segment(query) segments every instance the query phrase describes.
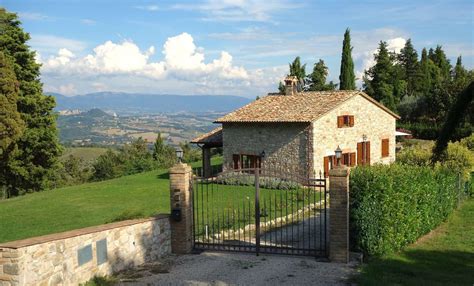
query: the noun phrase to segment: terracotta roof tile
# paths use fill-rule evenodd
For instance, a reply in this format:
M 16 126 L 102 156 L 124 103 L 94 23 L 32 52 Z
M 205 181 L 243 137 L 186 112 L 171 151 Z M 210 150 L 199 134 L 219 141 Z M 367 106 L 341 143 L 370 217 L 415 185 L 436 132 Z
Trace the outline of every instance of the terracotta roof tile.
M 222 144 L 222 127 L 219 127 L 215 129 L 192 140 L 191 141 L 190 143 L 194 143 L 211 144 L 218 144 L 218 143 Z
M 321 91 L 319 92 L 304 92 L 289 96 L 282 95 L 278 96 L 276 95 L 266 96 L 228 114 L 216 120 L 215 123 L 236 122 L 312 122 L 354 96 L 360 95 L 378 106 L 399 120 L 399 116 L 366 94 L 360 91 Z

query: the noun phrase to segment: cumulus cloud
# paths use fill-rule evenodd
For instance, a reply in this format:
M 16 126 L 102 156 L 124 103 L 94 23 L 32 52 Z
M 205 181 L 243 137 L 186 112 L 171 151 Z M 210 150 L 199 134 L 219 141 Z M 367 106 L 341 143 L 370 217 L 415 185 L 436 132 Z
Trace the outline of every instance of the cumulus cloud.
M 94 48 L 92 53 L 82 57 L 78 57 L 70 50 L 63 48 L 55 55 L 43 61 L 42 72 L 48 75 L 54 74 L 71 75 L 87 78 L 91 77 L 109 75 L 125 75 L 142 76 L 159 80 L 172 77 L 178 79 L 192 81 L 213 82 L 225 80 L 244 80 L 248 78 L 248 73 L 244 68 L 233 65 L 233 58 L 228 52 L 222 51 L 219 58 L 206 63 L 204 53 L 194 43 L 192 36 L 186 32 L 176 36 L 168 38 L 163 47 L 162 52 L 164 57 L 162 61 L 154 62 L 149 59 L 155 52 L 155 47 L 151 46 L 146 50 L 141 50 L 136 44 L 129 40 L 119 43 L 108 41 Z

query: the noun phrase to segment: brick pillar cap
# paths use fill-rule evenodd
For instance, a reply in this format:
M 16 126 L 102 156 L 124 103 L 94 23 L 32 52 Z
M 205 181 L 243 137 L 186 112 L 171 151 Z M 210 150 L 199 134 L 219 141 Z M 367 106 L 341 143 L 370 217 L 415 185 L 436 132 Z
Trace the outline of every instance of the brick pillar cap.
M 192 170 L 191 166 L 187 165 L 189 164 L 181 163 L 177 163 L 169 169 L 169 173 L 172 174 L 181 174 L 191 172 Z
M 338 177 L 344 177 L 348 176 L 350 172 L 350 168 L 344 165 L 339 165 L 341 166 L 336 166 L 336 167 L 330 170 L 329 171 L 329 176 Z

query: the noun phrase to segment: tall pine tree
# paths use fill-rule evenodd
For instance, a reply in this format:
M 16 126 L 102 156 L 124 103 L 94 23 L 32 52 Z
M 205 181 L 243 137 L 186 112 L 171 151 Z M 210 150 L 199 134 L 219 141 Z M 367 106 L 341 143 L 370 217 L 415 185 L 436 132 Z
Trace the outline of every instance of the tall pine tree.
M 398 57 L 399 64 L 401 65 L 403 78 L 407 83 L 407 94 L 411 96 L 411 95 L 415 95 L 417 88 L 417 84 L 419 83 L 418 62 L 418 55 L 412 44 L 411 39 L 408 39 L 405 44 L 404 48 L 402 48 Z
M 401 77 L 401 73 L 399 67 L 395 66 L 395 55 L 389 53 L 386 42 L 381 41 L 379 45 L 378 52 L 374 56 L 376 63 L 373 67 L 366 71 L 363 79 L 365 92 L 392 110 L 397 110 L 397 106 L 406 89 L 406 82 Z
M 327 67 L 322 59 L 321 59 L 316 63 L 314 64 L 313 71 L 308 77 L 311 84 L 310 88 L 308 89 L 311 91 L 318 91 L 333 90 L 337 87 L 336 86 L 332 81 L 327 84 L 326 85 L 326 80 L 328 73 L 328 67 Z
M 61 152 L 61 147 L 59 143 L 56 125 L 56 116 L 53 111 L 55 104 L 54 98 L 43 94 L 40 79 L 40 65 L 35 62 L 35 54 L 26 43 L 30 39 L 29 35 L 22 30 L 21 24 L 16 15 L 0 7 L 0 49 L 12 62 L 16 77 L 19 83 L 19 97 L 17 103 L 17 109 L 26 125 L 26 129 L 18 142 L 18 151 L 15 155 L 16 167 L 6 174 L 6 186 L 10 197 L 27 192 L 39 191 L 49 187 L 48 178 L 53 172 L 58 162 L 58 158 Z
M 442 50 L 442 46 L 438 45 L 435 50 L 431 49 L 430 48 L 430 53 L 429 57 L 433 62 L 440 70 L 441 80 L 445 83 L 449 81 L 450 79 L 451 65 L 443 49 Z
M 340 90 L 355 90 L 356 88 L 355 82 L 354 65 L 351 54 L 352 48 L 350 42 L 350 31 L 348 27 L 345 32 L 344 37 L 342 51 L 341 65 L 340 72 L 339 80 L 340 80 L 339 86 Z

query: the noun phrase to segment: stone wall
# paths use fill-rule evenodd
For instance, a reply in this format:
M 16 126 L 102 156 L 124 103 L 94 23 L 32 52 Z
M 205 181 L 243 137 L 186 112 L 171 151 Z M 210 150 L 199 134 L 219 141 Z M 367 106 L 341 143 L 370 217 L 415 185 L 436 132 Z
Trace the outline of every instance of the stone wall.
M 0 244 L 0 285 L 77 285 L 89 280 L 95 275 L 109 275 L 118 271 L 158 259 L 163 256 L 171 253 L 170 225 L 168 214 L 151 218 L 125 221 L 60 233 Z
M 363 141 L 362 136 L 363 134 L 367 135 L 367 141 L 370 141 L 370 160 L 371 164 L 378 163 L 389 163 L 395 161 L 395 141 L 396 119 L 391 115 L 361 96 L 355 96 L 323 116 L 313 123 L 314 127 L 313 131 L 314 159 L 315 172 L 324 171 L 323 157 L 327 156 L 334 155 L 334 151 L 339 145 L 343 152 L 357 152 L 357 143 Z M 354 115 L 354 127 L 337 128 L 337 117 L 344 115 Z M 381 155 L 381 140 L 389 138 L 389 156 L 384 158 Z
M 306 123 L 267 123 L 263 124 L 257 123 L 223 123 L 223 145 L 224 167 L 232 166 L 233 154 L 260 155 L 262 151 L 265 151 L 265 162 L 275 167 L 281 164 L 296 168 L 300 168 L 308 163 L 308 131 L 310 124 Z

